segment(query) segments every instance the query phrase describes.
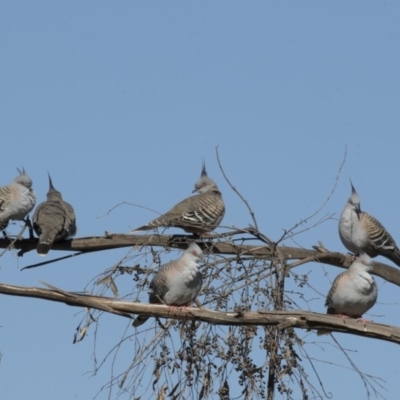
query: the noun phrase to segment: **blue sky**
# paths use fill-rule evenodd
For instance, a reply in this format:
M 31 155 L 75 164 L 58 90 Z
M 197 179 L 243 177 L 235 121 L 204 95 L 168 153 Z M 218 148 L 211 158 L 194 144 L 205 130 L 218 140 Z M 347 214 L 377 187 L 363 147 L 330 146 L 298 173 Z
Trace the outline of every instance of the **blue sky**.
M 223 225 L 245 227 L 252 221 L 245 207 L 223 179 L 214 154 L 217 145 L 225 172 L 255 210 L 261 232 L 274 239 L 318 208 L 330 193 L 347 145 L 347 158 L 336 190 L 322 213 L 340 213 L 350 193 L 349 176 L 360 194 L 363 209 L 377 217 L 400 243 L 399 204 L 400 55 L 398 46 L 400 5 L 394 2 L 242 2 L 234 1 L 208 2 L 60 1 L 6 2 L 0 7 L 0 117 L 2 168 L 0 185 L 8 184 L 16 175 L 16 167 L 23 166 L 32 178 L 39 203 L 44 200 L 48 188 L 47 171 L 51 173 L 54 185 L 76 209 L 79 237 L 103 235 L 104 231 L 126 233 L 152 219 L 155 214 L 134 206 L 122 205 L 106 216 L 107 211 L 121 202 L 139 204 L 161 212 L 190 194 L 205 158 L 209 175 L 216 180 L 224 196 L 227 209 Z M 92 399 L 110 376 L 110 367 L 103 368 L 95 378 L 86 373 L 93 369 L 93 328 L 83 342 L 72 346 L 72 338 L 84 312 L 63 305 L 1 295 L 0 342 L 0 390 L 3 399 Z M 34 251 L 19 259 L 11 251 L 0 259 L 2 283 L 38 286 L 42 280 L 66 290 L 79 291 L 96 275 L 111 267 L 129 251 L 124 249 L 83 256 L 46 267 L 20 272 L 21 267 L 41 261 Z M 386 399 L 397 399 L 400 388 L 397 346 L 386 343 L 335 334 L 344 347 L 354 349 L 353 358 L 365 372 L 385 378 Z M 363 385 L 355 373 L 328 365 L 319 365 L 326 390 L 338 398 L 364 397 Z M 380 290 L 378 303 L 367 316 L 377 322 L 399 325 L 399 288 L 377 279 Z M 345 251 L 338 237 L 336 218 L 295 237 L 297 244 L 308 248 L 321 240 L 329 250 Z M 128 322 L 114 316 L 102 318 L 99 352 L 104 355 L 125 331 Z M 307 273 L 323 295 L 329 290 L 331 280 L 342 270 L 310 263 L 297 271 Z M 318 345 L 309 345 L 314 357 L 348 365 L 326 338 Z M 310 291 L 310 310 L 324 312 L 324 298 Z M 310 342 L 315 341 L 315 333 L 298 332 Z M 19 225 L 10 226 L 9 233 L 17 234 Z M 108 393 L 100 392 L 98 399 L 107 398 Z M 119 283 L 134 286 L 132 280 Z M 49 258 L 61 255 L 51 251 Z

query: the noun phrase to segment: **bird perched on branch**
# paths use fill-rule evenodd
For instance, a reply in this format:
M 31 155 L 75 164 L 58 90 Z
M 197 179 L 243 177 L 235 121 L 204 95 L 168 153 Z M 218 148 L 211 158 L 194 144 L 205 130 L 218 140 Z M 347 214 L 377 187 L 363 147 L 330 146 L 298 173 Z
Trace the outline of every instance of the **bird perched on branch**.
M 202 276 L 198 268 L 198 260 L 203 258 L 203 252 L 196 243 L 192 243 L 183 253 L 179 259 L 171 261 L 169 263 L 162 265 L 150 283 L 149 292 L 149 304 L 165 304 L 171 306 L 188 306 L 194 302 L 202 287 Z M 144 315 L 140 315 L 133 321 L 133 326 L 137 327 L 145 323 L 150 316 Z
M 63 200 L 61 193 L 54 188 L 51 178 L 49 173 L 49 189 L 47 195 L 47 200 L 38 205 L 33 216 L 33 227 L 39 238 L 37 249 L 38 254 L 41 256 L 45 256 L 49 251 L 55 241 L 62 240 L 75 235 L 77 230 L 75 214 L 72 206 Z
M 375 257 L 379 255 L 386 257 L 400 267 L 400 251 L 396 244 L 394 239 L 384 227 L 377 219 L 365 212 L 361 211 L 360 206 L 360 198 L 351 182 L 352 193 L 340 216 L 339 225 L 339 234 L 342 242 L 348 250 L 356 254 L 363 252 L 367 253 L 371 257 Z
M 28 224 L 28 220 L 25 220 L 25 218 L 33 208 L 36 201 L 36 197 L 32 187 L 32 181 L 23 168 L 22 171 L 17 168 L 19 175 L 14 179 L 12 183 L 6 186 L 0 187 L 0 230 L 5 230 L 10 220 L 22 220 Z
M 340 316 L 344 318 L 356 318 L 363 321 L 362 315 L 370 309 L 376 303 L 377 297 L 377 286 L 375 281 L 369 272 L 372 270 L 372 260 L 366 253 L 362 253 L 359 257 L 355 259 L 347 271 L 340 273 L 335 279 L 327 296 L 325 304 L 327 308 L 327 314 L 331 314 Z M 328 330 L 320 330 L 316 333 L 320 335 L 331 332 Z
M 187 198 L 177 204 L 167 212 L 147 224 L 136 229 L 132 232 L 154 229 L 160 227 L 177 227 L 181 228 L 187 232 L 195 234 L 202 234 L 207 233 L 213 230 L 219 225 L 223 218 L 225 211 L 225 206 L 220 192 L 215 182 L 207 176 L 205 164 L 203 163 L 201 175 L 199 179 L 196 183 L 193 192 L 198 192 L 198 194 Z

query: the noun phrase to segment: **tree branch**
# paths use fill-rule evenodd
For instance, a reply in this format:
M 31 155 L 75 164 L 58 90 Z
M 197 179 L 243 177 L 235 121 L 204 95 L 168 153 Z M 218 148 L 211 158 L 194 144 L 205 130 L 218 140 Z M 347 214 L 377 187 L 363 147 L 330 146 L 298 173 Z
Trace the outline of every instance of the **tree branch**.
M 107 234 L 103 237 L 85 237 L 53 243 L 52 250 L 91 252 L 136 246 L 140 248 L 144 246 L 152 246 L 169 248 L 186 249 L 188 244 L 188 240 L 194 240 L 192 235 L 143 235 L 121 234 Z M 249 256 L 259 259 L 272 259 L 275 250 L 269 246 L 235 244 L 234 242 L 243 242 L 245 238 L 230 239 L 218 242 L 220 235 L 211 235 L 205 239 L 195 241 L 206 253 L 232 255 Z M 285 261 L 296 260 L 306 260 L 306 262 L 318 262 L 342 268 L 348 268 L 352 262 L 352 257 L 338 252 L 320 251 L 282 246 L 278 246 L 277 250 Z M 374 262 L 373 274 L 382 278 L 400 287 L 400 269 L 382 263 Z M 12 248 L 22 250 L 22 253 L 36 249 L 38 239 L 27 239 L 19 240 L 14 243 L 10 239 L 2 238 L 0 242 L 0 248 L 8 248 L 12 243 Z M 294 263 L 294 267 L 301 263 Z M 287 266 L 292 269 L 291 264 Z
M 47 289 L 35 287 L 28 287 L 0 284 L 0 294 L 43 299 L 51 301 L 64 303 L 71 306 L 93 308 L 128 318 L 132 318 L 130 314 L 150 315 L 157 317 L 195 320 L 209 323 L 215 325 L 246 326 L 275 326 L 281 330 L 289 328 L 314 329 L 324 329 L 387 341 L 400 345 L 400 328 L 388 325 L 372 323 L 361 323 L 351 319 L 343 319 L 331 315 L 300 311 L 265 311 L 261 310 L 256 312 L 218 312 L 203 308 L 173 308 L 162 305 L 143 304 L 117 300 L 107 297 L 87 295 L 64 291 L 48 284 L 53 289 Z

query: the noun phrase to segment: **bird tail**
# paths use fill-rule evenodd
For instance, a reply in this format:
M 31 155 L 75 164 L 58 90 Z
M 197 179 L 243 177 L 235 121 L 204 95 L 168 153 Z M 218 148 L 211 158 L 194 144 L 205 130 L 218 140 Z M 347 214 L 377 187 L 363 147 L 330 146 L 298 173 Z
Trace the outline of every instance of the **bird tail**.
M 329 334 L 332 332 L 329 330 L 324 329 L 321 329 L 317 330 L 317 336 L 320 336 Z
M 39 256 L 46 256 L 48 253 L 51 247 L 52 243 L 51 244 L 47 243 L 43 243 L 39 242 L 37 248 L 37 252 Z
M 130 232 L 133 233 L 134 233 L 138 231 L 145 231 L 155 229 L 161 226 L 165 226 L 167 223 L 165 220 L 164 216 L 159 217 L 161 218 L 157 218 L 151 221 L 147 224 L 135 229 Z
M 149 316 L 141 315 L 140 315 L 133 321 L 132 326 L 134 327 L 138 327 L 145 323 L 149 318 Z
M 37 247 L 37 251 L 38 255 L 42 256 L 46 256 L 51 248 L 55 239 L 56 234 L 54 232 L 50 231 L 41 234 L 39 240 Z
M 393 251 L 388 256 L 396 265 L 400 267 L 400 252 L 399 248 L 395 247 Z
M 4 221 L 0 221 L 0 231 L 2 231 L 6 229 L 8 225 L 8 221 L 6 220 Z
M 142 226 L 131 231 L 131 233 L 135 233 L 140 231 L 144 231 L 153 229 L 156 227 L 149 225 L 146 225 Z

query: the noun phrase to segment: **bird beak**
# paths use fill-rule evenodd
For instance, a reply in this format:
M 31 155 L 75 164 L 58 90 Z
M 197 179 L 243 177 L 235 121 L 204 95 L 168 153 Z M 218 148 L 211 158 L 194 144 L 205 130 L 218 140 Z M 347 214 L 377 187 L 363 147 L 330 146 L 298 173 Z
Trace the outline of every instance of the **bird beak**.
M 355 207 L 355 211 L 357 215 L 358 219 L 360 219 L 360 214 L 361 212 L 360 205 L 358 205 Z

